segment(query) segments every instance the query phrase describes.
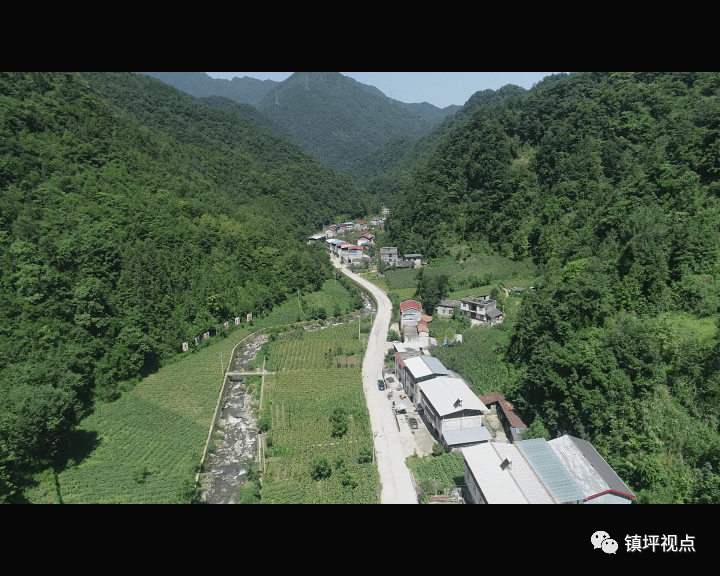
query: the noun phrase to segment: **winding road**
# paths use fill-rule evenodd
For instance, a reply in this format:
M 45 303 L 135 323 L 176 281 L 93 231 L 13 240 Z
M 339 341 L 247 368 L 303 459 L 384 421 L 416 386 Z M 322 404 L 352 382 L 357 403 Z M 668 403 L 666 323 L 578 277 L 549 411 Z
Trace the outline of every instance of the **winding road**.
M 375 451 L 382 488 L 380 500 L 382 504 L 417 504 L 417 498 L 409 470 L 406 466 L 405 459 L 413 453 L 415 446 L 407 430 L 399 433 L 394 416 L 377 385 L 378 380 L 382 379 L 382 372 L 387 346 L 387 335 L 392 313 L 392 305 L 385 293 L 378 287 L 346 269 L 337 257 L 332 257 L 333 264 L 345 274 L 373 294 L 377 302 L 377 314 L 370 333 L 362 370 L 362 379 L 374 437 Z

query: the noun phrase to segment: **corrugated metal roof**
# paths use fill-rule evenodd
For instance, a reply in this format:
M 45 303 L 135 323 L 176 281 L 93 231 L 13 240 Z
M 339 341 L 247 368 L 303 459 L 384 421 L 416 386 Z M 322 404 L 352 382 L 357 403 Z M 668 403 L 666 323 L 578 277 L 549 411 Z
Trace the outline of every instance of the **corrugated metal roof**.
M 610 490 L 626 495 L 630 498 L 635 498 L 635 496 L 626 484 L 620 478 L 594 447 L 590 442 L 568 435 L 568 438 L 575 444 L 586 459 L 593 467 L 600 476 L 607 484 Z
M 500 462 L 504 461 L 506 458 L 513 462 L 509 471 L 526 498 L 532 504 L 551 504 L 555 503 L 548 491 L 543 485 L 532 469 L 521 455 L 514 444 L 493 443 L 492 446 L 497 453 Z
M 584 493 L 582 489 L 557 455 L 544 438 L 523 440 L 514 444 L 521 452 L 541 481 L 557 503 L 580 501 L 584 500 Z
M 405 364 L 407 369 L 416 381 L 420 378 L 427 376 L 434 374 L 433 373 L 432 369 L 424 362 L 422 357 L 418 356 L 419 357 L 410 358 L 405 361 Z
M 461 410 L 479 410 L 484 413 L 488 411 L 487 407 L 483 404 L 462 380 L 454 378 L 440 376 L 418 383 L 424 396 L 428 400 L 439 416 L 444 416 Z M 459 398 L 462 402 L 461 407 L 453 406 Z
M 466 428 L 455 430 L 446 430 L 443 426 L 443 437 L 446 443 L 450 446 L 455 446 L 461 444 L 467 444 L 473 442 L 487 442 L 492 440 L 492 436 L 488 430 L 483 426 L 472 428 Z
M 607 484 L 583 455 L 578 448 L 572 441 L 568 435 L 565 435 L 547 442 L 549 446 L 553 449 L 565 466 L 570 472 L 583 490 L 585 498 L 606 492 L 609 488 Z
M 502 470 L 500 466 L 502 460 L 495 449 L 493 443 L 488 442 L 469 447 L 461 448 L 465 463 L 477 482 L 488 504 L 525 504 L 529 503 L 509 469 Z
M 427 366 L 433 374 L 440 375 L 448 375 L 449 373 L 447 369 L 440 360 L 434 357 L 423 357 L 422 360 Z
M 491 309 L 486 312 L 486 315 L 493 319 L 497 317 L 501 316 L 504 314 L 499 310 L 495 309 Z

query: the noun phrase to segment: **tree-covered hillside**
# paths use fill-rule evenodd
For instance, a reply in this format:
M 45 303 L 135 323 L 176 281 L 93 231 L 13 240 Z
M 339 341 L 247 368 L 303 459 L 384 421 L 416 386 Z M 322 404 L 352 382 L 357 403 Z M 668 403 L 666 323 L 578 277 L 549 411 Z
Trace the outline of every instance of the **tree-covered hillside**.
M 447 132 L 427 162 L 413 171 L 394 201 L 388 227 L 392 245 L 431 257 L 442 254 L 447 246 L 460 242 L 520 259 L 531 257 L 541 264 L 542 280 L 537 293 L 527 292 L 505 359 L 519 371 L 513 402 L 527 423 L 536 419 L 535 431 L 545 428 L 553 437 L 567 432 L 590 440 L 645 502 L 720 502 L 720 371 L 717 329 L 720 291 L 720 73 L 583 73 L 540 84 L 536 89 L 477 107 L 466 119 Z
M 230 80 L 211 78 L 206 72 L 138 72 L 138 74 L 148 75 L 195 97 L 207 97 L 218 96 L 227 98 L 237 103 L 255 105 L 273 88 L 280 82 L 272 80 L 261 80 L 245 76 L 241 78 L 235 77 Z
M 363 195 L 351 182 L 318 163 L 298 147 L 264 131 L 240 115 L 203 106 L 152 78 L 121 74 L 26 73 L 2 73 L 0 85 L 0 501 L 11 497 L 28 473 L 50 461 L 58 442 L 98 400 L 109 400 L 181 350 L 181 344 L 233 317 L 268 310 L 292 293 L 317 290 L 330 275 L 329 259 L 321 247 L 305 245 L 305 235 L 314 228 L 316 218 L 364 214 Z
M 397 135 L 419 136 L 428 132 L 433 125 L 413 112 L 392 104 L 386 99 L 366 91 L 337 72 L 296 72 L 269 92 L 258 104 L 258 109 L 283 130 L 283 134 L 313 154 L 320 160 L 335 169 L 342 170 L 350 166 L 355 160 L 372 152 Z

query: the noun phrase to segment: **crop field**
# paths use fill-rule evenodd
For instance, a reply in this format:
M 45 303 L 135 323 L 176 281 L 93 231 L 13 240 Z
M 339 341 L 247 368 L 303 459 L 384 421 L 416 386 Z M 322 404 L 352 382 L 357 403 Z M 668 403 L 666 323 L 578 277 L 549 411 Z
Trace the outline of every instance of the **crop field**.
M 529 261 L 518 262 L 505 257 L 488 255 L 480 255 L 471 257 L 462 263 L 458 263 L 448 258 L 423 268 L 424 275 L 431 278 L 444 273 L 450 278 L 456 291 L 462 291 L 485 285 L 493 285 L 498 282 L 524 287 L 528 286 L 535 273 L 535 266 Z M 387 284 L 392 291 L 413 288 L 417 285 L 416 277 L 419 269 L 390 269 L 385 272 Z
M 268 344 L 269 366 L 278 373 L 265 379 L 265 401 L 262 408 L 271 415 L 271 428 L 268 435 L 271 447 L 261 492 L 263 503 L 377 503 L 375 492 L 380 488 L 377 467 L 373 462 L 361 462 L 361 450 L 372 450 L 373 443 L 362 385 L 361 366 L 328 367 L 328 353 L 342 350 L 343 354 L 360 352 L 356 324 L 355 322 L 299 335 L 291 333 Z M 310 474 L 311 461 L 320 454 L 325 454 L 333 466 L 329 477 L 313 480 Z M 340 406 L 348 415 L 348 430 L 339 438 L 333 437 L 330 416 Z M 354 480 L 347 483 L 346 476 L 351 476 Z
M 298 331 L 292 332 L 267 345 L 268 355 L 267 369 L 271 371 L 296 370 L 309 370 L 328 369 L 335 365 L 336 361 L 346 357 L 355 355 L 359 356 L 362 350 L 362 346 L 358 336 L 358 322 L 350 322 L 339 326 L 319 330 L 312 332 Z
M 133 389 L 114 402 L 102 405 L 78 427 L 79 433 L 94 438 L 94 448 L 87 457 L 57 474 L 63 503 L 171 503 L 176 501 L 185 481 L 193 479 L 194 469 L 199 463 L 222 383 L 220 359 L 222 353 L 226 368 L 233 346 L 249 332 L 249 328 L 234 330 L 229 338 L 218 338 L 206 347 L 162 368 L 156 373 L 144 379 Z M 30 501 L 47 502 L 47 494 L 56 491 L 48 486 L 53 479 L 46 475 L 41 477 L 39 486 L 27 493 Z
M 433 479 L 438 482 L 438 493 L 442 493 L 449 494 L 453 488 L 462 486 L 465 483 L 464 478 L 464 464 L 461 452 L 454 452 L 435 456 L 429 455 L 422 458 L 412 456 L 407 458 L 407 465 L 412 470 L 419 486 L 424 480 Z

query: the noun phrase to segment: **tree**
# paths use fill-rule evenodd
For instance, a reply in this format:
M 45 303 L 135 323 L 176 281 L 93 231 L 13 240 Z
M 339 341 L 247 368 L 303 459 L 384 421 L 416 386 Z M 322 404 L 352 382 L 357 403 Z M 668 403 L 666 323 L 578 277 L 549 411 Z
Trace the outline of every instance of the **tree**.
M 347 431 L 349 423 L 348 415 L 346 411 L 343 407 L 336 407 L 333 411 L 329 419 L 331 424 L 331 433 L 333 437 L 342 437 Z
M 440 456 L 446 453 L 445 447 L 441 444 L 437 442 L 433 444 L 432 452 L 433 456 Z
M 316 481 L 330 476 L 332 471 L 331 465 L 328 456 L 324 454 L 314 457 L 310 464 L 309 470 L 311 478 Z
M 369 446 L 365 445 L 359 449 L 358 463 L 363 464 L 371 462 L 373 458 L 373 448 Z

